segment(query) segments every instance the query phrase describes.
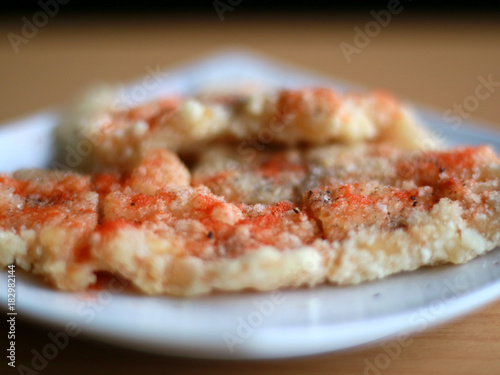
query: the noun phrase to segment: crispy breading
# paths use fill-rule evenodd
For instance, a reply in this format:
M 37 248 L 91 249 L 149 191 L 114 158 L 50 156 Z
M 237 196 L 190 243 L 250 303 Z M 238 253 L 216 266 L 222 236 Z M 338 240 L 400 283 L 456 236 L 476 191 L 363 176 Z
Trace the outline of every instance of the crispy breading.
M 302 192 L 323 186 L 373 181 L 379 184 L 405 188 L 432 185 L 447 177 L 453 177 L 459 180 L 474 180 L 479 181 L 490 163 L 495 164 L 497 159 L 492 149 L 487 147 L 469 148 L 458 148 L 451 151 L 406 151 L 389 144 L 364 144 L 349 146 L 337 145 L 303 148 L 289 148 L 282 150 L 265 150 L 252 157 L 248 157 L 227 146 L 214 148 L 201 157 L 193 168 L 193 186 L 206 185 L 214 194 L 223 195 L 229 201 L 237 203 L 241 202 L 249 204 L 260 203 L 270 203 L 281 200 L 287 200 L 297 203 L 302 202 Z
M 88 175 L 57 171 L 27 170 L 0 176 L 0 267 L 12 263 L 43 276 L 60 290 L 82 290 L 96 283 L 97 273 L 109 273 L 123 277 L 144 293 L 189 296 L 219 291 L 264 290 L 324 283 L 352 284 L 427 265 L 464 262 L 500 244 L 500 161 L 490 147 L 465 147 L 447 150 L 429 150 L 429 137 L 403 106 L 385 93 L 341 94 L 323 87 L 229 96 L 170 97 L 131 107 L 121 105 L 113 91 L 94 92 L 66 115 L 56 131 L 61 150 L 70 154 L 71 168 L 93 171 Z
M 323 280 L 326 274 L 327 253 L 320 255 L 321 245 L 312 246 L 320 234 L 315 221 L 304 213 L 295 211 L 296 206 L 285 202 L 274 205 L 238 206 L 225 202 L 223 198 L 212 195 L 205 187 L 167 189 L 154 195 L 113 193 L 106 197 L 104 223 L 97 231 L 92 240 L 92 254 L 101 261 L 107 271 L 119 274 L 133 282 L 136 287 L 147 293 L 167 293 L 177 295 L 188 295 L 204 293 L 214 290 L 236 290 L 246 288 L 268 290 L 280 287 L 315 283 Z M 295 269 L 299 270 L 304 277 L 299 280 L 283 278 L 285 274 Z M 309 257 L 316 267 L 308 269 L 301 266 Z
M 260 203 L 271 203 L 286 200 L 294 202 L 300 201 L 301 193 L 301 186 L 304 182 L 308 174 L 308 166 L 304 162 L 302 154 L 299 150 L 295 149 L 280 151 L 262 151 L 250 159 L 233 148 L 226 146 L 224 147 L 215 147 L 202 156 L 193 169 L 193 186 L 203 185 L 209 187 L 214 194 L 223 196 L 230 202 L 251 204 Z
M 117 105 L 119 99 L 111 88 L 91 92 L 66 113 L 58 127 L 56 133 L 60 145 L 62 162 L 84 144 L 87 151 L 80 156 L 83 160 L 77 167 L 88 170 L 126 169 L 152 150 L 161 148 L 180 153 L 201 154 L 217 142 L 231 143 L 243 153 L 274 145 L 291 146 L 302 144 L 319 145 L 331 143 L 352 144 L 369 141 L 391 143 L 403 149 L 423 149 L 429 146 L 429 136 L 407 109 L 386 93 L 381 92 L 341 94 L 326 88 L 308 88 L 299 90 L 279 90 L 269 93 L 255 93 L 237 97 L 211 96 L 178 98 L 170 97 L 131 107 Z
M 207 186 L 187 187 L 190 176 L 180 160 L 166 150 L 155 151 L 130 170 L 121 174 L 97 174 L 90 177 L 65 172 L 23 171 L 0 178 L 0 261 L 3 266 L 13 262 L 44 277 L 60 289 L 80 290 L 94 284 L 97 272 L 108 272 L 128 279 L 142 292 L 155 294 L 162 293 L 184 296 L 208 293 L 216 290 L 233 291 L 245 289 L 270 290 L 282 287 L 310 286 L 325 282 L 352 284 L 427 265 L 464 262 L 500 244 L 500 162 L 491 149 L 484 147 L 425 152 L 403 151 L 387 145 L 367 145 L 351 147 L 332 146 L 319 153 L 315 150 L 270 151 L 254 162 L 281 184 L 285 184 L 295 168 L 284 168 L 280 172 L 269 160 L 282 160 L 323 169 L 321 176 L 316 171 L 315 179 L 304 178 L 296 185 L 302 200 L 294 203 L 285 200 L 264 204 L 250 204 L 227 201 L 223 196 L 213 194 Z M 376 160 L 367 168 L 368 178 L 362 179 L 362 161 L 367 155 Z M 313 189 L 304 189 L 312 180 L 319 184 Z M 244 190 L 252 197 L 251 185 Z M 340 180 L 354 180 L 344 184 Z
M 65 172 L 34 170 L 23 170 L 15 173 L 12 177 L 4 175 L 0 177 L 0 267 L 14 262 L 23 268 L 42 275 L 59 288 L 67 290 L 79 290 L 95 282 L 95 260 L 90 256 L 88 239 L 97 226 L 98 218 L 97 210 L 98 196 L 90 182 L 90 177 Z

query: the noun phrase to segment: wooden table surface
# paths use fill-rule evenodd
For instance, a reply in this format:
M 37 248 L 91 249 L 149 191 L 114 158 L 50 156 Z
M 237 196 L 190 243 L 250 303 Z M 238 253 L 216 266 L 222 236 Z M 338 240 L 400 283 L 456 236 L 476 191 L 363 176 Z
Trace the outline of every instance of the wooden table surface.
M 500 82 L 500 22 L 491 16 L 470 20 L 441 17 L 422 19 L 407 18 L 404 10 L 372 36 L 366 46 L 355 42 L 355 26 L 363 30 L 371 19 L 370 14 L 354 16 L 298 16 L 283 18 L 276 15 L 250 17 L 244 14 L 244 3 L 220 21 L 214 10 L 213 16 L 124 17 L 111 20 L 92 16 L 76 18 L 54 17 L 32 37 L 25 39 L 16 52 L 6 36 L 10 31 L 23 37 L 21 17 L 0 20 L 0 67 L 0 121 L 4 122 L 50 106 L 58 105 L 92 83 L 125 81 L 146 74 L 146 67 L 178 65 L 223 48 L 234 46 L 247 47 L 281 60 L 370 87 L 385 88 L 406 99 L 417 101 L 437 108 L 444 113 L 458 104 L 468 108 L 463 115 L 486 120 L 500 128 L 500 86 L 493 83 L 487 98 L 475 99 L 482 78 Z M 40 372 L 47 374 L 111 374 L 159 373 L 188 374 L 206 372 L 225 374 L 258 372 L 262 375 L 279 373 L 308 374 L 500 374 L 500 300 L 487 307 L 449 323 L 413 336 L 411 344 L 404 348 L 384 369 L 368 370 L 367 363 L 374 363 L 383 349 L 379 344 L 342 352 L 302 359 L 246 362 L 193 360 L 145 354 L 114 347 L 78 337 Z M 31 367 L 32 349 L 41 349 L 47 342 L 50 328 L 31 325 L 18 317 L 17 362 Z M 349 63 L 340 47 L 342 42 L 352 46 Z M 2 375 L 7 366 L 1 361 Z

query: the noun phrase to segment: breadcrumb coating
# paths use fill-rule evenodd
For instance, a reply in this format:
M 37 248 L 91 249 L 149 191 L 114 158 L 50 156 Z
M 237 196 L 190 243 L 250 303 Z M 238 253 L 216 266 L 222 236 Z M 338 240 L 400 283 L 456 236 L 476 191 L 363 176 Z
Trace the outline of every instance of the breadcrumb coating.
M 116 105 L 119 98 L 113 89 L 95 89 L 82 99 L 67 112 L 56 130 L 56 135 L 61 146 L 62 162 L 83 144 L 90 150 L 79 156 L 84 160 L 77 166 L 81 169 L 95 171 L 113 169 L 122 170 L 140 161 L 145 154 L 160 148 L 183 154 L 202 154 L 213 145 L 219 143 L 231 143 L 242 153 L 251 153 L 270 146 L 322 145 L 331 143 L 354 144 L 365 142 L 386 143 L 394 144 L 403 149 L 428 149 L 429 135 L 408 110 L 387 93 L 377 91 L 369 93 L 349 93 L 341 94 L 327 88 L 283 89 L 268 93 L 257 93 L 235 96 L 208 95 L 197 97 L 168 97 L 132 107 Z
M 500 161 L 489 147 L 463 148 L 441 151 L 404 151 L 388 145 L 364 145 L 360 146 L 331 146 L 323 152 L 307 149 L 271 152 L 255 163 L 264 178 L 278 179 L 277 188 L 305 170 L 311 173 L 311 163 L 324 169 L 320 177 L 316 170 L 314 179 L 303 175 L 295 189 L 301 193 L 298 201 L 280 200 L 263 204 L 231 201 L 202 185 L 190 186 L 191 174 L 174 153 L 156 149 L 129 170 L 121 173 L 104 173 L 88 176 L 67 172 L 33 170 L 0 176 L 0 266 L 14 263 L 43 277 L 58 288 L 66 290 L 82 290 L 96 283 L 96 273 L 105 272 L 123 277 L 144 293 L 183 296 L 199 295 L 215 291 L 266 290 L 324 283 L 353 284 L 428 265 L 465 262 L 500 244 Z M 360 179 L 361 161 L 368 155 L 381 159 L 370 166 L 380 165 L 380 171 L 374 171 L 365 179 Z M 278 160 L 277 165 L 295 164 L 301 168 L 276 169 L 272 160 Z M 319 185 L 309 189 L 312 180 Z M 353 165 L 340 170 L 337 162 L 344 166 Z M 338 160 L 330 160 L 330 155 L 337 155 Z
M 143 293 L 189 296 L 221 291 L 264 290 L 326 283 L 353 284 L 428 265 L 465 262 L 500 245 L 500 161 L 489 146 L 429 150 L 429 137 L 407 109 L 385 92 L 339 94 L 327 88 L 307 88 L 298 90 L 285 89 L 267 93 L 163 98 L 132 107 L 118 105 L 114 90 L 96 90 L 67 112 L 55 132 L 66 165 L 78 171 L 90 171 L 87 175 L 65 171 L 23 170 L 10 175 L 0 175 L 0 267 L 13 263 L 42 277 L 61 290 L 83 290 L 96 284 L 98 274 L 107 273 L 125 278 Z

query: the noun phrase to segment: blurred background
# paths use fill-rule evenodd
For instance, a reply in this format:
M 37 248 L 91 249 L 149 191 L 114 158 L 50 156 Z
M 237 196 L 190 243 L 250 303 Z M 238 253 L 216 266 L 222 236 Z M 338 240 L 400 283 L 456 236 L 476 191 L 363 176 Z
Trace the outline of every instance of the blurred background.
M 153 1 L 42 0 L 38 1 L 8 0 L 0 4 L 0 123 L 47 108 L 60 105 L 94 82 L 124 82 L 145 76 L 147 67 L 177 67 L 222 49 L 245 48 L 258 54 L 367 87 L 386 89 L 405 99 L 429 105 L 443 112 L 466 106 L 464 117 L 481 119 L 500 129 L 500 7 L 498 1 L 471 1 L 467 2 L 403 0 L 377 1 L 291 1 L 263 0 Z M 366 374 L 366 360 L 373 360 L 382 351 L 378 345 L 353 351 L 297 360 L 243 363 L 195 361 L 146 355 L 79 339 L 71 344 L 44 373 L 51 374 L 87 374 L 97 369 L 106 369 L 107 374 L 133 374 L 138 364 L 145 373 L 169 370 L 174 373 L 195 373 L 210 369 L 219 373 L 246 373 L 256 371 L 266 374 L 286 372 L 333 374 Z M 414 342 L 381 374 L 431 373 L 436 374 L 500 374 L 500 302 L 485 309 L 414 337 Z M 22 321 L 18 325 L 19 334 L 18 362 L 31 360 L 30 349 L 46 344 L 48 330 Z M 477 89 L 482 86 L 480 100 Z
M 0 75 L 0 121 L 60 103 L 93 82 L 104 81 L 116 82 L 134 79 L 146 73 L 145 67 L 158 65 L 166 67 L 182 64 L 223 48 L 241 47 L 342 79 L 370 87 L 387 89 L 402 97 L 443 109 L 452 108 L 474 92 L 480 76 L 492 75 L 500 81 L 500 5 L 498 1 L 471 1 L 467 2 L 394 0 L 386 1 L 280 1 L 276 0 L 140 1 L 55 0 L 23 1 L 10 0 L 2 2 L 0 20 L 0 65 L 3 69 Z M 473 116 L 494 122 L 500 122 L 498 107 L 500 92 L 496 92 L 474 110 Z

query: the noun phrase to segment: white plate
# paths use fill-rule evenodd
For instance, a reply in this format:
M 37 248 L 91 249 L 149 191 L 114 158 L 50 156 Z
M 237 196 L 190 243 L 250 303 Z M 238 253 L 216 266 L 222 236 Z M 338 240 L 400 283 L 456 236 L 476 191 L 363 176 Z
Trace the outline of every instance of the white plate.
M 75 323 L 84 335 L 140 350 L 194 357 L 237 359 L 278 358 L 316 354 L 348 348 L 404 333 L 419 331 L 470 311 L 500 297 L 500 248 L 463 265 L 427 268 L 356 286 L 321 286 L 316 288 L 284 291 L 278 294 L 264 293 L 222 294 L 198 298 L 178 299 L 162 296 L 154 297 L 137 295 L 129 292 L 113 293 L 107 292 L 65 293 L 53 290 L 36 278 L 17 272 L 17 320 L 30 319 L 53 324 L 61 329 L 69 322 Z M 217 55 L 181 69 L 169 72 L 148 96 L 169 92 L 191 92 L 203 87 L 229 83 L 251 82 L 282 86 L 324 85 L 345 88 L 347 84 L 335 82 L 280 64 L 271 63 L 244 53 L 227 53 Z M 47 167 L 52 159 L 54 149 L 50 132 L 57 120 L 56 112 L 45 112 L 0 128 L 0 171 L 10 171 L 23 167 Z M 469 124 L 452 130 L 443 120 L 442 115 L 425 110 L 418 110 L 421 116 L 431 128 L 438 130 L 437 136 L 453 144 L 460 143 L 474 144 L 489 143 L 500 151 L 500 135 Z M 0 299 L 3 309 L 7 307 L 7 277 L 5 269 L 0 275 Z

